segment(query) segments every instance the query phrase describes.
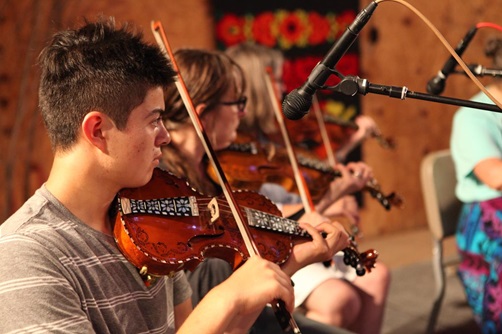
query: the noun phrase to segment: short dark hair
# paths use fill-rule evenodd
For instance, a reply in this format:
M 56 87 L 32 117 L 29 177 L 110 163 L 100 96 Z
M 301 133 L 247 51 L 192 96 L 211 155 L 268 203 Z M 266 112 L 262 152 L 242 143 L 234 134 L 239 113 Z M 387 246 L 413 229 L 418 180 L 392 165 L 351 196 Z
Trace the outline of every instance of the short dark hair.
M 79 127 L 86 114 L 93 110 L 101 111 L 109 116 L 116 124 L 119 129 L 124 129 L 131 111 L 143 101 L 149 89 L 159 87 L 164 89 L 174 82 L 174 72 L 168 60 L 157 46 L 147 44 L 142 39 L 142 33 L 133 29 L 129 23 L 117 28 L 113 18 L 101 18 L 93 23 L 87 21 L 80 29 L 62 31 L 55 34 L 50 43 L 41 53 L 39 57 L 41 76 L 39 91 L 39 105 L 53 148 L 69 149 L 76 140 Z

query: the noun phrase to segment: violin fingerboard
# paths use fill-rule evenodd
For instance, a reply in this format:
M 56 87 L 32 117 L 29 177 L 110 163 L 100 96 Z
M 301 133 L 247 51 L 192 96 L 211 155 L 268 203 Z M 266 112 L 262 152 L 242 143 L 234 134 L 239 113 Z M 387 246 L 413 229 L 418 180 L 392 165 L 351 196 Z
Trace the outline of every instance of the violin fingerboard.
M 258 150 L 255 143 L 253 142 L 249 142 L 251 143 L 232 143 L 228 148 L 229 150 L 238 152 L 249 153 L 254 154 L 254 155 L 258 153 Z
M 120 198 L 119 200 L 121 214 L 147 214 L 169 216 L 198 216 L 199 212 L 195 196 L 188 196 L 184 197 L 179 197 L 144 200 L 140 200 L 125 198 Z
M 248 225 L 254 227 L 277 232 L 282 233 L 286 233 L 292 235 L 305 237 L 310 236 L 305 230 L 301 229 L 296 221 L 273 215 L 265 213 L 264 212 L 248 208 L 245 208 L 246 216 L 248 221 Z
M 298 163 L 302 166 L 308 168 L 309 168 L 320 171 L 320 172 L 327 173 L 334 177 L 340 177 L 341 173 L 328 164 L 322 161 L 317 159 L 304 156 L 300 154 L 297 155 Z

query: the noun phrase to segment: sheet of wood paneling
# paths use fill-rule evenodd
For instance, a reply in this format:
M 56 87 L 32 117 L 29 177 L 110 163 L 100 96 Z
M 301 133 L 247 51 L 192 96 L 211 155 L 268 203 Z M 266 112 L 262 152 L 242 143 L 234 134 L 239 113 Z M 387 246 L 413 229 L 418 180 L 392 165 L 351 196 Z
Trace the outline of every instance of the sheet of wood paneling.
M 404 209 L 393 209 L 389 212 L 382 209 L 376 202 L 366 197 L 366 206 L 363 211 L 363 229 L 366 235 L 372 235 L 397 231 L 426 225 L 426 221 L 419 176 L 420 161 L 428 152 L 449 147 L 452 117 L 457 107 L 431 102 L 407 99 L 403 101 L 385 96 L 369 94 L 361 98 L 363 113 L 374 118 L 384 135 L 393 137 L 397 143 L 396 151 L 387 151 L 380 148 L 375 141 L 369 140 L 363 145 L 363 154 L 365 161 L 373 167 L 376 176 L 384 190 L 398 192 L 405 198 Z M 375 84 L 398 86 L 407 86 L 411 91 L 426 93 L 426 83 L 443 65 L 450 54 L 430 29 L 414 12 L 397 2 L 386 1 L 379 4 L 371 19 L 360 34 L 362 77 Z M 454 0 L 412 0 L 407 1 L 426 17 L 444 36 L 454 48 L 472 26 L 481 21 L 486 21 L 501 24 L 500 15 L 502 4 L 499 0 L 458 1 Z M 486 37 L 498 33 L 495 29 L 479 29 L 462 58 L 468 63 L 481 63 L 487 66 L 491 65 L 483 53 L 483 48 Z M 464 75 L 453 75 L 448 78 L 443 95 L 468 100 L 479 89 Z M 362 0 L 361 8 L 369 4 L 370 0 Z

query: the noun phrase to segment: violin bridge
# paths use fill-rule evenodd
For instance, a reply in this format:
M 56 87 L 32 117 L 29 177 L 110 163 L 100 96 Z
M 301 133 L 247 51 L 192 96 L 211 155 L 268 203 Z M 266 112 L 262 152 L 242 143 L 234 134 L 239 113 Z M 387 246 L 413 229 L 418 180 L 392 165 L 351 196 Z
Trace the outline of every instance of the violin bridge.
M 211 217 L 210 221 L 210 225 L 214 223 L 216 220 L 220 218 L 219 207 L 218 208 L 217 198 L 215 197 L 213 197 L 207 206 L 210 212 Z

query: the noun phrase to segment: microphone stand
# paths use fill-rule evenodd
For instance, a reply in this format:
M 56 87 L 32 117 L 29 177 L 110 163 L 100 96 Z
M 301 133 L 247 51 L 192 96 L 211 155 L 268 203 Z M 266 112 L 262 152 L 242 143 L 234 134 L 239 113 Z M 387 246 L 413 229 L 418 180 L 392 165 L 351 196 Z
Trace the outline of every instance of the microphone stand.
M 478 77 L 489 76 L 497 78 L 498 77 L 502 77 L 502 69 L 488 68 L 483 67 L 482 65 L 476 64 L 467 65 L 468 67 L 474 75 Z M 467 73 L 464 71 L 457 70 L 452 73 L 457 74 L 463 74 L 467 76 Z
M 337 72 L 337 76 L 341 77 L 341 82 L 335 86 L 322 88 L 341 93 L 345 95 L 352 96 L 359 94 L 365 95 L 369 93 L 384 95 L 394 98 L 398 98 L 402 100 L 406 98 L 410 98 L 458 106 L 462 106 L 490 111 L 495 112 L 502 113 L 502 110 L 497 105 L 477 102 L 473 101 L 435 95 L 410 91 L 407 87 L 389 86 L 370 83 L 367 79 L 362 79 L 357 76 L 347 76 L 343 77 Z

